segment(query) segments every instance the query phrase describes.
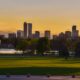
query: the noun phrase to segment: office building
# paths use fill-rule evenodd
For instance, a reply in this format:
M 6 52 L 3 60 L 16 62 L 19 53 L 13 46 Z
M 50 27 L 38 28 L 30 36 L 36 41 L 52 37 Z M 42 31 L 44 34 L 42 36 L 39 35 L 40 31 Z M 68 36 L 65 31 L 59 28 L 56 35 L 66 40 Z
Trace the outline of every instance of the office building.
M 0 34 L 0 39 L 5 38 L 5 35 Z
M 32 23 L 27 23 L 28 31 L 28 38 L 32 38 Z
M 71 39 L 71 31 L 65 31 L 65 35 L 66 39 Z
M 2 42 L 0 39 L 0 46 Z
M 22 30 L 18 30 L 17 33 L 17 38 L 23 38 L 23 31 Z
M 46 30 L 44 36 L 45 37 L 49 38 L 50 40 L 51 35 L 49 30 Z
M 40 32 L 39 31 L 35 31 L 34 37 L 38 39 L 40 38 Z
M 72 39 L 75 39 L 79 37 L 79 31 L 75 28 L 77 28 L 76 25 L 73 25 L 72 28 Z
M 72 27 L 72 31 L 76 31 L 76 25 L 73 25 Z
M 61 39 L 65 39 L 65 34 L 62 32 L 60 33 L 58 38 Z
M 24 22 L 24 38 L 27 38 L 28 36 L 28 30 L 27 32 L 28 29 L 27 24 L 28 23 Z
M 58 36 L 57 35 L 53 35 L 53 40 L 59 39 L 58 38 Z

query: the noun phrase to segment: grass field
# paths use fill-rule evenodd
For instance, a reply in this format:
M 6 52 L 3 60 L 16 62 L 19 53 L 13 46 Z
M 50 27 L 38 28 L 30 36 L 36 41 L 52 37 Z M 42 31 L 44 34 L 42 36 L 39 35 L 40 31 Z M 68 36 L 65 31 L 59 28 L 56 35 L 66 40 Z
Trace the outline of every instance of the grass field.
M 33 75 L 43 75 L 47 74 L 58 75 L 74 75 L 72 74 L 80 75 L 80 59 L 73 59 L 73 58 L 66 60 L 64 58 L 60 58 L 46 57 L 11 57 L 3 58 L 5 57 L 0 57 L 0 74 L 4 75 L 2 74 L 9 74 L 7 73 L 15 75 L 18 74 L 16 75 L 20 75 L 24 74 L 25 75 L 29 73 Z

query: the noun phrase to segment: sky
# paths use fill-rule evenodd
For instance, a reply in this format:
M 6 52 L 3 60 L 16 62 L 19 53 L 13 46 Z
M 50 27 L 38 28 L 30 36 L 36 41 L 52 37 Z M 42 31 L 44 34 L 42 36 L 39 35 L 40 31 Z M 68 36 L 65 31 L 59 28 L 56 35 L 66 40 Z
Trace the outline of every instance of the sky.
M 67 30 L 71 30 L 72 25 L 77 25 L 77 29 L 79 29 L 80 31 L 80 0 L 0 0 L 0 31 L 3 32 L 16 32 L 16 30 L 23 30 L 23 22 L 29 22 L 33 23 L 33 32 L 37 30 L 41 31 L 42 34 L 45 30 L 51 30 L 52 35 L 53 34 L 57 34 L 61 32 L 63 32 Z

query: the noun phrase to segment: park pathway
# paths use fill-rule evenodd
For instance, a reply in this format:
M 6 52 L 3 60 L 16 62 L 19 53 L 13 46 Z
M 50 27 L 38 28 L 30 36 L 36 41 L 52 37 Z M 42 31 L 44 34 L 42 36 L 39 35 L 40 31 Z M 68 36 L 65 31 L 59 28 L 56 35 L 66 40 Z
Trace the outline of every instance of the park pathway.
M 8 77 L 4 75 L 2 75 L 1 77 L 0 75 L 0 80 L 80 80 L 80 76 L 75 76 L 77 77 L 73 78 L 70 76 L 53 76 L 49 77 L 45 76 L 31 76 L 29 77 L 21 75 L 15 76 L 11 75 L 13 76 L 8 76 Z

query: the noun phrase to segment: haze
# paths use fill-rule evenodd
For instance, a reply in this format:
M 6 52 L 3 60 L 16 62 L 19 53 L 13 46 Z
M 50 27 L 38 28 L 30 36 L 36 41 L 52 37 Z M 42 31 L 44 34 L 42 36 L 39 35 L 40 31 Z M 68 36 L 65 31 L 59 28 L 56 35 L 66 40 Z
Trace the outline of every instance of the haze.
M 0 0 L 0 31 L 9 32 L 14 32 L 19 29 L 23 29 L 23 23 L 24 21 L 28 22 L 32 22 L 33 24 L 33 33 L 36 30 L 38 30 L 42 32 L 42 34 L 44 30 L 52 30 L 50 31 L 54 34 L 58 34 L 59 32 L 63 32 L 67 30 L 71 30 L 71 26 L 75 24 L 76 26 L 77 24 L 79 31 L 80 29 L 80 0 Z

